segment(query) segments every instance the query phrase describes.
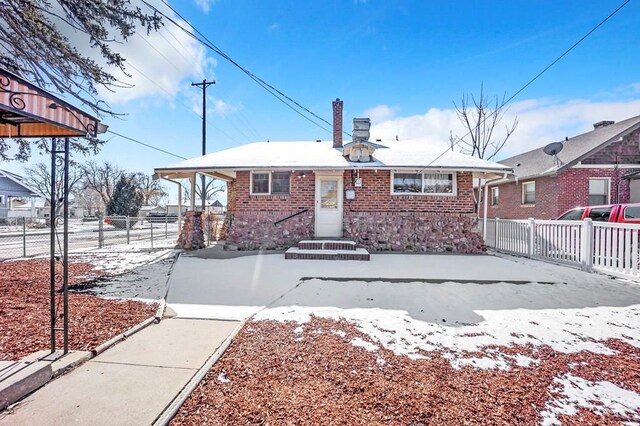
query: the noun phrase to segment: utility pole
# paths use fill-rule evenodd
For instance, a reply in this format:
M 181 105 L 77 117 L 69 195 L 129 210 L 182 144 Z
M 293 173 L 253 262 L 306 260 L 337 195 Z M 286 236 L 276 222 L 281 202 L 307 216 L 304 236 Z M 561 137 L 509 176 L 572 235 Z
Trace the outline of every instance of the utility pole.
M 203 102 L 202 109 L 202 156 L 206 155 L 206 89 L 207 87 L 216 83 L 215 80 L 209 81 L 205 79 L 200 83 L 192 83 L 192 86 L 202 87 L 202 98 Z M 205 176 L 203 173 L 201 176 L 201 197 L 202 209 L 203 215 L 205 210 L 206 197 L 205 180 Z

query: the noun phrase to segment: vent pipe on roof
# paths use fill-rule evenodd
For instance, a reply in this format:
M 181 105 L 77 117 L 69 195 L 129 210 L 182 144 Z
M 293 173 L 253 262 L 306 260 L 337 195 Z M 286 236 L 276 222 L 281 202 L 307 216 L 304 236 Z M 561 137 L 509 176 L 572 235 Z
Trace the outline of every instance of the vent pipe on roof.
M 370 128 L 371 124 L 369 118 L 353 118 L 353 128 L 352 137 L 353 141 L 368 141 L 370 136 Z
M 601 121 L 593 124 L 594 129 L 596 129 L 608 126 L 609 125 L 615 124 L 615 121 Z
M 343 139 L 342 135 L 343 131 L 343 102 L 338 98 L 332 102 L 333 112 L 333 148 L 342 148 L 343 144 Z

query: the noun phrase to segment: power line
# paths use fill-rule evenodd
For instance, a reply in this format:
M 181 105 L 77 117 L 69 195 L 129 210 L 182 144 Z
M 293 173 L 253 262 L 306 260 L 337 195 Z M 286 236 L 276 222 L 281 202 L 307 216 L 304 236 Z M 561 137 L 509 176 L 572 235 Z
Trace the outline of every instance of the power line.
M 130 141 L 141 145 L 160 152 L 176 157 L 180 159 L 187 160 L 187 158 L 171 152 L 162 149 L 135 139 L 110 130 L 107 130 L 107 132 Z
M 303 111 L 309 114 L 327 125 L 331 128 L 332 124 L 295 100 L 259 77 L 244 67 L 234 60 L 214 44 L 203 34 L 191 24 L 188 25 L 200 36 L 197 36 L 161 11 L 147 2 L 143 0 L 146 5 L 171 22 L 187 34 L 210 49 L 235 66 L 248 76 L 264 89 L 290 109 L 313 124 L 331 134 L 332 131 L 303 113 Z M 185 18 L 164 0 L 160 0 L 181 19 L 186 22 Z M 344 131 L 348 136 L 352 136 L 348 132 Z
M 612 12 L 578 40 L 541 71 L 532 78 L 524 85 L 506 100 L 490 114 L 489 114 L 479 123 L 482 124 L 488 119 L 497 113 L 501 109 L 509 103 L 534 82 L 581 43 L 604 24 L 632 0 L 626 0 Z M 452 148 L 460 143 L 462 139 L 470 135 L 472 131 L 468 131 L 464 136 L 458 139 L 451 147 L 444 151 L 429 163 L 427 167 L 431 165 L 447 153 Z

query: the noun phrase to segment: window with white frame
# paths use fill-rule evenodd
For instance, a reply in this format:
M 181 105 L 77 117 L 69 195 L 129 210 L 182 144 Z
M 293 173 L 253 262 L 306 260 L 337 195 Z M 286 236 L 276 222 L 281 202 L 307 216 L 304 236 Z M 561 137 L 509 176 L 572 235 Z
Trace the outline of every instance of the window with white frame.
M 392 194 L 413 194 L 436 195 L 444 195 L 451 196 L 456 194 L 456 181 L 454 173 L 412 173 L 394 172 L 392 182 Z
M 5 203 L 5 199 L 3 194 L 0 194 L 0 205 L 4 205 Z
M 497 206 L 499 202 L 499 187 L 492 187 L 491 190 L 491 194 L 490 201 L 492 206 Z
M 522 184 L 522 205 L 531 205 L 535 204 L 535 180 L 530 182 L 526 182 Z
M 589 178 L 588 205 L 598 205 L 609 204 L 610 186 L 610 182 L 609 178 Z
M 283 172 L 251 172 L 251 195 L 290 195 L 290 179 L 291 173 L 287 171 Z

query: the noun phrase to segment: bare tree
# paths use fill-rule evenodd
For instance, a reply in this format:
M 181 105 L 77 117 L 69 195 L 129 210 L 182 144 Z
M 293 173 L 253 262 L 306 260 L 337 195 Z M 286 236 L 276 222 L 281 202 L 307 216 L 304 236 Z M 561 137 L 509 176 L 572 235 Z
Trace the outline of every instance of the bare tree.
M 216 194 L 220 193 L 225 191 L 225 186 L 216 186 L 216 180 L 212 178 L 208 177 L 205 180 L 205 190 L 204 192 L 205 196 L 204 200 L 210 200 L 214 199 Z M 183 201 L 187 201 L 190 200 L 190 187 L 188 181 L 183 184 Z M 195 188 L 196 200 L 202 200 L 202 193 L 201 186 L 199 178 Z
M 83 209 L 87 210 L 89 216 L 94 216 L 99 211 L 104 211 L 106 207 L 101 197 L 95 190 L 88 188 L 83 188 L 81 182 L 76 188 L 73 194 L 74 198 L 74 201 L 78 203 Z
M 65 34 L 74 33 L 86 36 L 92 49 L 110 66 L 120 70 L 126 74 L 125 58 L 112 47 L 126 41 L 140 30 L 148 32 L 160 30 L 162 24 L 161 17 L 155 13 L 151 15 L 145 14 L 140 7 L 132 5 L 130 0 L 96 0 L 88 1 L 66 0 L 1 0 L 0 8 L 0 66 L 26 78 L 41 86 L 52 86 L 57 92 L 68 94 L 91 108 L 97 113 L 114 114 L 105 102 L 99 99 L 98 88 L 102 87 L 112 91 L 117 88 L 128 86 L 116 78 L 91 56 L 81 53 Z
M 159 180 L 153 180 L 152 176 L 142 173 L 136 173 L 135 178 L 143 195 L 143 205 L 148 205 L 157 206 L 168 194 L 162 186 Z
M 145 14 L 140 7 L 131 4 L 131 0 L 98 0 L 88 1 L 66 0 L 0 0 L 0 66 L 40 86 L 53 89 L 57 93 L 69 95 L 90 108 L 99 116 L 119 116 L 101 98 L 98 89 L 102 88 L 110 91 L 133 86 L 117 79 L 110 70 L 119 70 L 128 76 L 124 57 L 113 48 L 127 41 L 137 32 L 142 31 L 148 33 L 159 30 L 163 24 L 159 14 Z M 0 138 L 0 159 L 4 161 L 12 159 L 25 162 L 31 155 L 31 147 L 35 146 L 40 152 L 49 152 L 49 139 L 29 140 L 18 138 L 9 143 L 6 139 Z M 95 137 L 70 139 L 70 146 L 73 150 L 86 154 L 97 153 L 104 142 Z M 92 52 L 86 54 L 78 49 L 76 43 L 68 38 L 67 33 L 86 37 Z M 9 155 L 11 145 L 17 149 L 13 157 Z
M 481 159 L 490 160 L 498 154 L 517 127 L 519 117 L 515 117 L 512 123 L 505 126 L 504 133 L 500 132 L 498 128 L 507 110 L 504 106 L 504 98 L 500 101 L 497 96 L 493 99 L 485 95 L 482 83 L 479 96 L 464 94 L 460 106 L 454 102 L 457 114 L 466 131 L 464 136 L 453 135 L 450 131 L 450 142 L 452 151 L 456 145 L 460 146 L 462 152 Z
M 125 172 L 113 163 L 106 161 L 100 164 L 93 161 L 89 161 L 82 166 L 82 171 L 83 175 L 82 184 L 83 189 L 90 189 L 96 192 L 100 197 L 105 207 L 111 199 L 116 183 Z
M 63 206 L 62 204 L 64 193 L 64 165 L 56 163 L 56 175 L 55 188 L 53 194 L 51 188 L 51 167 L 43 162 L 39 162 L 31 167 L 25 167 L 26 182 L 33 188 L 43 195 L 48 203 L 51 204 L 52 196 L 56 201 L 55 217 L 59 214 Z M 75 163 L 69 163 L 69 175 L 68 184 L 70 194 L 82 179 L 78 171 Z

